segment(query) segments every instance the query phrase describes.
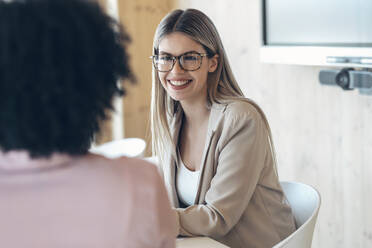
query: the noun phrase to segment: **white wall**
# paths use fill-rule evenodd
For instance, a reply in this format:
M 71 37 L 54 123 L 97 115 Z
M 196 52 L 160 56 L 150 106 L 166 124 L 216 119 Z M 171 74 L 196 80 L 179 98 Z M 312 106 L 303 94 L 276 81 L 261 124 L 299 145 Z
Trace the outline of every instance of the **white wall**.
M 280 179 L 300 181 L 315 186 L 321 193 L 322 203 L 314 238 L 313 247 L 367 248 L 372 246 L 372 183 L 370 179 L 372 175 L 372 96 L 364 96 L 355 91 L 349 92 L 343 91 L 339 88 L 321 86 L 317 79 L 320 68 L 314 67 L 261 64 L 259 60 L 260 32 L 260 9 L 259 0 L 178 0 L 181 8 L 198 8 L 207 14 L 215 23 L 224 43 L 234 72 L 245 94 L 257 102 L 265 111 L 271 124 L 278 157 Z

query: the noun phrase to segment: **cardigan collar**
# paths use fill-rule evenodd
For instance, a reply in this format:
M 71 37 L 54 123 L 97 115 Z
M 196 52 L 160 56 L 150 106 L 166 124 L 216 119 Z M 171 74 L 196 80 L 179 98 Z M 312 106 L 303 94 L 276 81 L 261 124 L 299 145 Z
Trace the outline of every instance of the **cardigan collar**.
M 207 135 L 202 155 L 200 172 L 198 184 L 198 190 L 196 195 L 194 204 L 197 204 L 199 202 L 201 187 L 201 183 L 203 179 L 204 170 L 206 157 L 209 150 L 210 143 L 214 134 L 223 115 L 225 111 L 227 105 L 223 104 L 213 103 L 211 107 L 211 112 L 209 118 L 207 131 Z M 173 139 L 174 145 L 171 150 L 171 159 L 170 161 L 173 165 L 177 159 L 176 147 L 178 143 L 179 133 L 182 124 L 183 112 L 181 111 L 176 114 L 171 123 L 171 134 Z M 167 173 L 170 178 L 169 179 L 170 186 L 171 192 L 169 192 L 171 197 L 172 205 L 175 207 L 179 207 L 179 203 L 176 191 L 175 190 L 175 180 L 176 170 L 175 166 L 170 166 Z
M 227 105 L 225 104 L 213 103 L 211 107 L 211 111 L 208 123 L 207 134 L 207 136 L 205 146 L 209 145 L 211 139 L 217 127 L 219 122 L 222 117 Z M 177 155 L 176 151 L 176 147 L 178 144 L 179 132 L 182 124 L 183 112 L 182 110 L 175 114 L 175 116 L 172 120 L 171 125 L 171 133 L 173 141 L 174 146 L 172 148 L 171 155 L 175 161 Z

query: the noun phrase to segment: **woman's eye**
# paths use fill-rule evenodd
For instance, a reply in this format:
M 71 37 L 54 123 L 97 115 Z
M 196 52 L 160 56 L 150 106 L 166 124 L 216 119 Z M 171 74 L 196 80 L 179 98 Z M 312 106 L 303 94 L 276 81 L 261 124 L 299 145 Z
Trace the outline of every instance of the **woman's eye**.
M 198 60 L 198 56 L 194 55 L 185 55 L 184 58 L 185 61 L 194 61 Z
M 159 59 L 161 61 L 171 61 L 174 59 L 170 56 L 160 56 Z

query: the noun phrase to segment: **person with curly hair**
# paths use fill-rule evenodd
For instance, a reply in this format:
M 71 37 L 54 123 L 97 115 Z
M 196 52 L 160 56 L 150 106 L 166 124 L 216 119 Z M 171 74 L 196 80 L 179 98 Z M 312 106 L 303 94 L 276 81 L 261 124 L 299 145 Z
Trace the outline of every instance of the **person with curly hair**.
M 119 88 L 117 81 L 132 78 L 125 46 L 129 43 L 129 37 L 121 26 L 102 11 L 97 2 L 84 0 L 46 0 L 8 1 L 0 0 L 0 219 L 1 247 L 13 248 L 24 247 L 48 248 L 53 247 L 149 247 L 170 248 L 175 246 L 176 223 L 163 182 L 155 166 L 139 159 L 124 157 L 111 160 L 98 155 L 90 154 L 88 150 L 101 121 L 107 119 L 106 111 L 112 109 L 113 96 L 123 94 L 124 90 Z

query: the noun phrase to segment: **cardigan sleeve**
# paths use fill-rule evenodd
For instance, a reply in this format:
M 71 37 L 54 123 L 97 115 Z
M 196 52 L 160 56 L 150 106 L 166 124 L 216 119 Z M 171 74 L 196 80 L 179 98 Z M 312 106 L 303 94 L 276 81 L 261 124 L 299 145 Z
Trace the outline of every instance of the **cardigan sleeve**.
M 194 205 L 184 209 L 180 208 L 176 209 L 179 217 L 180 230 L 180 234 L 186 236 L 203 235 L 218 238 L 227 234 L 239 220 L 247 207 L 254 192 L 265 164 L 265 159 L 269 148 L 267 130 L 258 112 L 254 111 L 246 111 L 227 116 L 220 133 L 219 143 L 215 152 L 218 158 L 216 173 L 211 182 L 210 187 L 205 196 L 205 204 Z

